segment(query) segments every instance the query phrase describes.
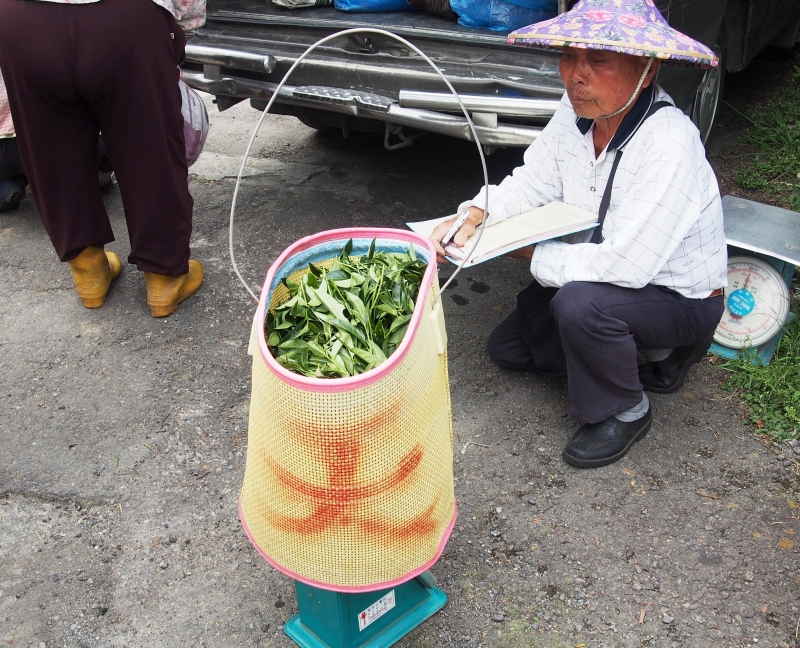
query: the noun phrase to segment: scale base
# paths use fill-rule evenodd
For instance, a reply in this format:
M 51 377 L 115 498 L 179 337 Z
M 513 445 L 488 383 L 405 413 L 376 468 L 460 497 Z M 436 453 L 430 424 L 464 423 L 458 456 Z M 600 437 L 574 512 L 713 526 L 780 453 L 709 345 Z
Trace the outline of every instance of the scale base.
M 435 585 L 435 580 L 429 571 L 420 576 L 393 588 L 366 593 L 339 593 L 314 587 L 295 581 L 299 612 L 284 625 L 284 632 L 296 643 L 303 648 L 387 648 L 398 641 L 444 606 L 447 598 L 444 592 Z M 376 607 L 387 610 L 361 630 L 358 618 Z M 393 601 L 393 608 L 381 604 L 387 600 Z

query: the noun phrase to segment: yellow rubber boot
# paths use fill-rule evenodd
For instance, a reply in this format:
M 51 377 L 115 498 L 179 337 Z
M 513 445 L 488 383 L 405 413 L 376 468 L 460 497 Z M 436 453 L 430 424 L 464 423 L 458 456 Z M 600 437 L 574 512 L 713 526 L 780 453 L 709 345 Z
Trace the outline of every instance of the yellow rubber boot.
M 121 262 L 117 255 L 98 246 L 88 246 L 78 256 L 68 262 L 72 272 L 77 293 L 86 308 L 98 308 L 103 305 L 111 283 L 118 278 L 121 272 Z
M 201 287 L 203 280 L 203 270 L 200 262 L 189 260 L 189 273 L 174 277 L 148 272 L 144 272 L 147 289 L 147 302 L 153 316 L 157 318 L 169 315 L 175 311 L 179 303 L 193 294 Z

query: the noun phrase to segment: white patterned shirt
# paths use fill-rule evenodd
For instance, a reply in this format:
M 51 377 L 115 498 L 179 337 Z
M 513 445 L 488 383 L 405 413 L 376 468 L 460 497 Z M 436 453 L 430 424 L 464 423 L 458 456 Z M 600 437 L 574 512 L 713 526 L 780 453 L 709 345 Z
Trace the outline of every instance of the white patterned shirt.
M 203 25 L 206 18 L 206 0 L 152 0 L 158 5 L 170 12 L 177 22 L 185 32 L 192 32 Z M 63 4 L 86 4 L 101 1 L 99 0 L 41 0 L 45 1 Z
M 610 203 L 603 227 L 603 243 L 589 244 L 593 229 L 536 245 L 531 263 L 531 274 L 544 286 L 559 287 L 574 281 L 603 282 L 630 288 L 641 288 L 650 283 L 667 287 L 689 298 L 707 298 L 714 290 L 727 286 L 727 254 L 719 189 L 695 125 L 676 107 L 665 107 L 648 118 L 626 144 L 614 179 Z M 553 201 L 562 201 L 597 214 L 616 152 L 604 150 L 596 159 L 591 127 L 584 136 L 576 124 L 576 116 L 566 95 L 549 123 L 524 154 L 524 163 L 499 184 L 490 186 L 488 225 Z M 470 206 L 485 207 L 483 189 L 475 199 L 461 204 L 459 212 Z M 672 100 L 658 85 L 654 100 Z

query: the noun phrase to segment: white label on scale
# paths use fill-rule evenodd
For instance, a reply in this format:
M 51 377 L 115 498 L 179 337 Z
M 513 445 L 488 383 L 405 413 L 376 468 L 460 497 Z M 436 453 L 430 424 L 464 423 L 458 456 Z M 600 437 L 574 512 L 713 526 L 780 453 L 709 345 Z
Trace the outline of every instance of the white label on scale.
M 359 630 L 362 631 L 379 618 L 395 607 L 395 592 L 392 590 L 389 592 L 358 615 Z

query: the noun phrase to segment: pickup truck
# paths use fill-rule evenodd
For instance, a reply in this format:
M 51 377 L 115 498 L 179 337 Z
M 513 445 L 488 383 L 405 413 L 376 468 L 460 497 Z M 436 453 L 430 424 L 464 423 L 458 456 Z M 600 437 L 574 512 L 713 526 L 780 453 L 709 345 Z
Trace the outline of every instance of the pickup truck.
M 342 30 L 356 28 L 384 29 L 403 37 L 430 57 L 447 75 L 475 122 L 478 137 L 489 153 L 498 147 L 526 147 L 536 138 L 555 110 L 564 91 L 558 72 L 559 52 L 507 45 L 505 33 L 464 27 L 454 21 L 420 11 L 381 13 L 345 13 L 330 7 L 287 9 L 263 0 L 208 0 L 208 21 L 188 43 L 182 77 L 191 87 L 213 94 L 221 111 L 247 98 L 255 109 L 263 110 L 287 70 L 306 49 L 321 38 Z M 415 133 L 429 131 L 469 140 L 474 139 L 459 106 L 439 76 L 419 55 L 394 39 L 375 33 L 356 33 L 326 42 L 301 63 L 280 91 L 271 112 L 293 115 L 310 127 L 323 130 L 384 132 L 384 145 L 389 149 L 410 144 Z M 705 141 L 711 131 L 726 72 L 740 71 L 768 44 L 791 48 L 796 43 L 800 21 L 800 3 L 796 0 L 655 0 L 659 9 L 672 26 L 713 48 L 721 59 L 721 66 L 707 70 L 662 66 L 657 80 L 698 127 Z M 558 0 L 559 13 L 567 10 L 576 0 Z

